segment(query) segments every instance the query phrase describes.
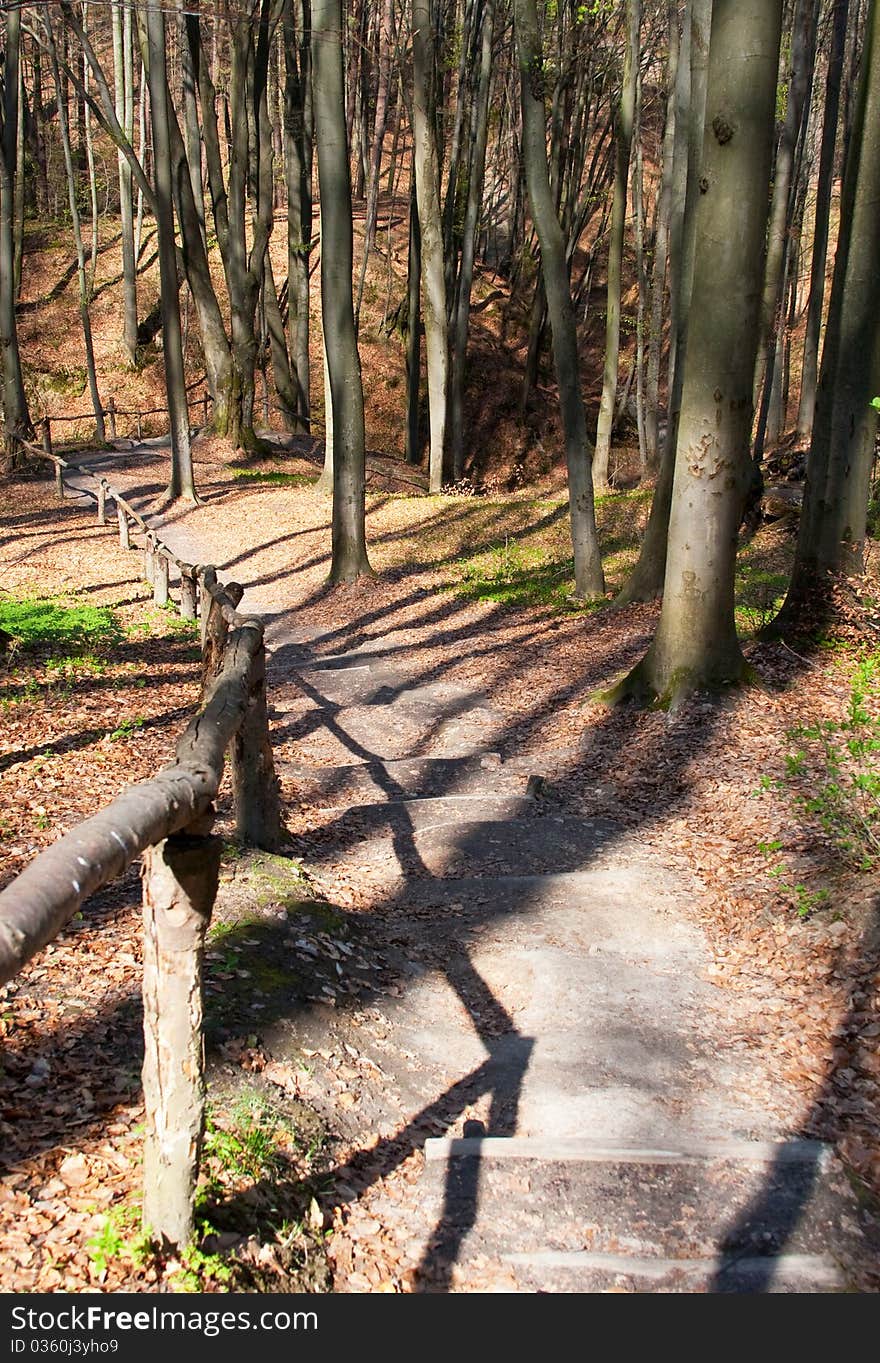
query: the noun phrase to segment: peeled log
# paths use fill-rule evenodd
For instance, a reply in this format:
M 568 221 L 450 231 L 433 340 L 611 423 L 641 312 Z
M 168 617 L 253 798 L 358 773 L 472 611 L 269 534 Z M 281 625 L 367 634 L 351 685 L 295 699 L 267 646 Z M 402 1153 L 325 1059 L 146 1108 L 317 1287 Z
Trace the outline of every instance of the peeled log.
M 146 1122 L 144 1153 L 143 1227 L 157 1240 L 184 1247 L 192 1237 L 194 1199 L 203 1131 L 205 1093 L 202 1030 L 202 968 L 205 937 L 217 890 L 222 842 L 218 837 L 171 837 L 145 852 L 143 872 L 144 968 L 143 988 L 145 1053 L 143 1076 Z

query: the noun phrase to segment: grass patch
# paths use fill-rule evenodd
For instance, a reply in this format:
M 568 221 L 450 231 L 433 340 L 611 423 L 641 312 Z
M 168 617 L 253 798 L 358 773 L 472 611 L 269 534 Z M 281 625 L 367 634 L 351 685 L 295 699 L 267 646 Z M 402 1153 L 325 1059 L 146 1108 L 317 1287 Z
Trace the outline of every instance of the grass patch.
M 555 557 L 542 549 L 524 546 L 506 537 L 504 543 L 483 554 L 457 561 L 458 578 L 448 585 L 455 594 L 470 600 L 482 600 L 510 606 L 549 606 L 558 610 L 573 611 L 595 610 L 601 603 L 584 603 L 573 599 L 573 559 Z
M 75 648 L 91 645 L 117 643 L 122 637 L 122 631 L 114 613 L 110 608 L 91 605 L 66 605 L 56 599 L 7 597 L 0 600 L 0 628 L 8 634 L 18 648 L 33 649 L 45 646 L 57 647 L 66 645 Z
M 239 470 L 233 470 L 233 475 L 236 480 L 245 482 L 264 483 L 283 486 L 302 487 L 311 486 L 315 480 L 314 475 L 302 473 L 287 473 L 279 471 Z
M 788 573 L 764 567 L 757 563 L 741 562 L 737 571 L 735 591 L 735 613 L 739 633 L 746 637 L 754 637 L 774 619 L 784 600 L 789 578 Z

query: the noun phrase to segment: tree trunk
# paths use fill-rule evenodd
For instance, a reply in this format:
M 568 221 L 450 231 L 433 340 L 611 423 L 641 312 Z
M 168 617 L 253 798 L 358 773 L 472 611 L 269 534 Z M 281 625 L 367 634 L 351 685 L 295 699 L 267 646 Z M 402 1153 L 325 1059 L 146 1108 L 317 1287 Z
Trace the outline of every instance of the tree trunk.
M 391 75 L 394 13 L 393 0 L 384 0 L 381 23 L 380 40 L 380 54 L 376 106 L 369 172 L 363 251 L 355 310 L 355 323 L 358 328 L 368 262 L 375 238 L 382 154 L 386 129 Z
M 34 434 L 24 389 L 18 343 L 15 308 L 14 271 L 14 207 L 18 106 L 21 10 L 13 5 L 7 10 L 6 59 L 3 88 L 2 123 L 0 130 L 0 358 L 2 362 L 2 405 L 5 453 L 10 464 L 15 460 L 17 439 L 33 439 Z
M 189 425 L 179 306 L 172 195 L 171 152 L 165 48 L 164 14 L 157 0 L 147 0 L 147 38 L 148 74 L 153 132 L 155 192 L 163 324 L 163 352 L 171 441 L 171 472 L 167 495 L 171 500 L 182 497 L 197 504 L 189 439 Z
M 76 176 L 67 117 L 67 107 L 64 100 L 54 35 L 49 15 L 44 12 L 45 30 L 55 79 L 60 132 L 67 178 L 69 208 L 76 252 L 80 318 L 83 333 L 88 381 L 95 419 L 96 440 L 101 444 L 105 444 L 105 431 L 101 399 L 98 389 L 89 310 L 90 301 L 78 203 Z
M 408 259 L 407 291 L 406 370 L 407 392 L 407 418 L 405 444 L 405 460 L 411 464 L 419 464 L 421 457 L 421 320 L 420 297 L 421 262 L 421 240 L 414 179 L 410 195 Z
M 314 113 L 318 150 L 319 188 L 322 206 L 322 236 L 321 259 L 322 312 L 332 402 L 334 473 L 330 584 L 349 582 L 370 571 L 365 542 L 365 445 L 363 395 L 355 329 L 352 290 L 353 247 L 350 170 L 346 135 L 342 37 L 342 0 L 313 0 L 312 15 Z
M 815 43 L 815 23 L 818 17 L 817 0 L 797 0 L 793 21 L 792 53 L 786 112 L 776 156 L 772 201 L 769 220 L 766 270 L 761 308 L 759 339 L 754 384 L 754 399 L 757 404 L 766 377 L 772 384 L 772 375 L 767 374 L 769 351 L 774 344 L 784 289 L 786 247 L 789 237 L 793 199 L 791 192 L 795 166 L 795 156 L 804 108 L 811 82 Z
M 463 229 L 461 259 L 455 302 L 452 371 L 451 376 L 449 426 L 454 482 L 460 481 L 464 475 L 465 451 L 464 422 L 464 394 L 471 293 L 478 219 L 482 201 L 486 152 L 493 29 L 493 0 L 486 0 L 482 24 L 480 65 L 474 106 L 467 202 Z
M 748 671 L 737 640 L 734 610 L 734 578 L 738 530 L 751 473 L 749 447 L 752 413 L 752 384 L 760 302 L 783 0 L 715 0 L 710 43 L 708 94 L 696 228 L 695 271 L 690 312 L 689 359 L 685 376 L 674 481 L 663 605 L 654 641 L 639 665 L 605 697 L 674 705 L 694 691 L 719 692 L 742 681 Z
M 675 140 L 675 92 L 679 54 L 679 38 L 675 0 L 669 5 L 669 51 L 667 67 L 667 99 L 665 128 L 662 146 L 662 162 L 661 183 L 656 209 L 655 249 L 652 272 L 650 325 L 646 383 L 646 433 L 648 469 L 657 471 L 661 447 L 659 439 L 659 386 L 663 332 L 663 320 L 668 254 L 669 229 Z M 664 572 L 661 565 L 660 582 Z
M 552 196 L 547 162 L 543 64 L 535 0 L 515 0 L 514 8 L 517 51 L 519 61 L 522 116 L 522 151 L 531 210 L 541 249 L 541 260 L 553 338 L 555 363 L 566 452 L 576 595 L 579 599 L 595 598 L 605 591 L 596 526 L 590 465 L 591 451 L 580 384 L 576 327 L 570 292 L 564 240 Z
M 120 149 L 117 153 L 119 183 L 123 276 L 123 320 L 122 341 L 128 363 L 134 367 L 137 357 L 137 336 L 138 314 L 137 281 L 133 228 L 132 182 L 131 169 L 125 155 Z M 115 105 L 117 119 L 128 141 L 133 142 L 133 66 L 132 17 L 131 8 L 114 2 L 112 13 L 114 49 Z
M 686 352 L 693 284 L 697 205 L 700 194 L 700 172 L 706 104 L 712 0 L 690 0 L 688 7 L 689 29 L 688 49 L 690 70 L 687 118 L 687 160 L 684 208 L 678 241 L 679 254 L 675 274 L 674 303 L 671 320 L 674 330 L 670 344 L 669 400 L 666 439 L 670 447 L 670 458 L 675 461 L 684 380 L 686 375 Z
M 435 494 L 441 491 L 444 475 L 448 364 L 448 337 L 442 230 L 439 190 L 439 159 L 436 141 L 432 73 L 434 62 L 431 0 L 412 0 L 413 125 L 416 190 L 421 237 L 422 297 L 428 377 L 429 413 L 429 491 Z
M 143 1228 L 161 1242 L 183 1249 L 191 1241 L 194 1229 L 194 1205 L 204 1124 L 205 1088 L 202 1025 L 202 970 L 205 938 L 217 890 L 222 843 L 220 838 L 177 835 L 145 850 L 143 857 L 144 974 L 143 983 L 145 1053 L 143 1071 L 145 1114 Z
M 825 104 L 815 204 L 809 292 L 802 367 L 801 389 L 797 426 L 799 439 L 808 439 L 812 432 L 815 410 L 818 373 L 819 344 L 825 296 L 826 268 L 831 200 L 834 178 L 834 165 L 837 134 L 843 61 L 845 49 L 849 0 L 834 0 L 832 12 L 832 33 L 826 80 Z
M 264 306 L 275 388 L 280 403 L 282 420 L 286 431 L 294 433 L 301 429 L 299 414 L 299 393 L 295 370 L 291 366 L 270 256 L 267 250 L 264 262 Z
M 288 328 L 290 339 L 289 351 L 295 368 L 299 395 L 298 430 L 308 431 L 310 414 L 309 297 L 309 260 L 312 247 L 312 216 L 313 132 L 311 58 L 311 17 L 309 0 L 286 0 L 283 22 L 285 63 L 284 169 L 288 203 Z
M 595 490 L 604 491 L 608 486 L 608 471 L 618 374 L 621 297 L 621 275 L 626 219 L 627 193 L 634 116 L 636 76 L 639 60 L 639 41 L 641 18 L 641 0 L 626 0 L 627 31 L 623 75 L 623 85 L 616 129 L 615 180 L 608 255 L 605 356 L 604 373 L 593 465 L 593 482 Z
M 837 253 L 794 570 L 785 603 L 771 630 L 776 633 L 810 632 L 818 624 L 825 628 L 833 617 L 829 586 L 836 574 L 863 574 L 868 496 L 878 421 L 871 400 L 880 393 L 880 333 L 876 325 L 880 309 L 880 216 L 877 211 L 880 194 L 880 24 L 876 0 L 870 2 L 860 85 L 851 131 L 841 209 L 841 233 Z

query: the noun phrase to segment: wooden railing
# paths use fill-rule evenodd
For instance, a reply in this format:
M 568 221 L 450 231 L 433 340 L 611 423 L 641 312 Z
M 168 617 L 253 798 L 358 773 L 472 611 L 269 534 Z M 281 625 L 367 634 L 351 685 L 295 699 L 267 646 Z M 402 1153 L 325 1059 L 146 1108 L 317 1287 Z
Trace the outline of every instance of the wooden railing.
M 168 405 L 149 409 L 129 409 L 116 406 L 115 398 L 111 395 L 106 406 L 101 406 L 101 415 L 108 420 L 110 440 L 117 440 L 117 418 L 135 418 L 137 440 L 143 437 L 143 418 L 160 415 L 168 418 Z M 96 412 L 92 410 L 82 414 L 46 415 L 34 424 L 40 428 L 45 452 L 52 454 L 52 426 L 63 423 L 95 422 Z M 207 387 L 199 397 L 188 398 L 187 407 L 201 407 L 203 424 L 208 425 L 209 407 L 213 399 Z M 188 393 L 207 382 L 203 376 L 186 386 Z M 16 442 L 27 448 L 29 442 L 17 439 Z
M 6 982 L 63 929 L 85 899 L 118 878 L 137 857 L 143 857 L 145 1093 L 144 1224 L 159 1239 L 180 1246 L 190 1240 L 204 1111 L 204 1084 L 201 983 L 204 943 L 217 889 L 221 840 L 211 835 L 215 802 L 229 751 L 237 836 L 247 843 L 271 849 L 282 839 L 280 804 L 269 739 L 262 620 L 236 611 L 243 593 L 238 583 L 221 584 L 212 566 L 182 564 L 130 504 L 103 479 L 81 469 L 95 482 L 99 521 L 106 523 L 106 499 L 116 503 L 121 546 L 131 547 L 131 523 L 144 537 L 145 564 L 152 567 L 155 600 L 168 600 L 168 564 L 180 570 L 180 614 L 201 619 L 202 687 L 199 710 L 178 740 L 174 763 L 149 780 L 129 787 L 110 804 L 38 855 L 0 894 L 0 985 Z M 75 466 L 53 455 L 58 472 Z

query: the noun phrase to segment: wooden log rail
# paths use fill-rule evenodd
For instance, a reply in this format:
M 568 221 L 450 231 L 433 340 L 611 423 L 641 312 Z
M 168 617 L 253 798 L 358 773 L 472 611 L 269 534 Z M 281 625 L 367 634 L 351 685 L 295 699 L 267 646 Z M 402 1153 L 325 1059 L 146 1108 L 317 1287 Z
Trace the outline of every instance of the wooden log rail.
M 111 439 L 117 439 L 116 417 L 135 418 L 138 438 L 142 437 L 142 418 L 155 415 L 168 415 L 167 406 L 150 409 L 128 409 L 117 407 L 115 398 L 111 396 L 106 407 L 101 407 L 101 414 L 108 419 Z M 93 410 L 82 414 L 62 414 L 44 417 L 40 424 L 51 445 L 51 425 L 61 423 L 94 422 L 96 414 Z M 203 410 L 203 420 L 207 425 L 209 403 L 213 400 L 207 388 L 199 397 L 187 398 L 187 407 L 201 406 Z M 189 384 L 186 389 L 188 393 L 206 383 L 206 377 L 202 376 Z M 26 448 L 29 443 L 17 437 L 17 442 Z
M 203 655 L 201 706 L 176 745 L 176 761 L 153 778 L 133 786 L 37 856 L 0 894 L 0 985 L 5 984 L 68 923 L 84 900 L 119 877 L 138 856 L 142 856 L 144 935 L 144 1090 L 146 1110 L 143 1225 L 158 1241 L 181 1247 L 191 1239 L 204 1117 L 205 1093 L 202 1027 L 202 966 L 205 940 L 218 883 L 220 839 L 210 836 L 227 750 L 229 754 L 236 832 L 243 841 L 271 850 L 282 841 L 281 809 L 269 738 L 262 620 L 237 613 L 243 589 L 236 583 L 220 584 L 214 567 L 182 565 L 162 546 L 143 518 L 109 488 L 127 535 L 128 516 L 147 534 L 148 554 L 166 556 L 178 564 L 187 611 L 200 614 Z
M 84 466 L 65 459 L 52 450 L 50 435 L 44 429 L 44 443 L 42 448 L 20 438 L 18 443 L 33 456 L 50 461 L 56 469 L 56 491 L 61 499 L 64 495 L 63 475 L 65 468 L 78 473 L 95 485 L 95 490 L 88 486 L 81 490 L 96 500 L 98 524 L 106 525 L 106 503 L 109 497 L 116 507 L 120 546 L 125 549 L 132 548 L 131 525 L 136 526 L 143 539 L 144 579 L 152 585 L 154 604 L 164 606 L 170 601 L 169 565 L 175 565 L 179 575 L 179 593 L 178 610 L 182 618 L 195 619 L 197 615 L 198 577 L 200 569 L 177 558 L 136 509 L 103 477 Z

